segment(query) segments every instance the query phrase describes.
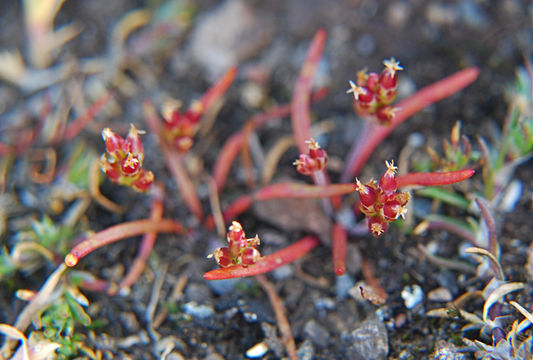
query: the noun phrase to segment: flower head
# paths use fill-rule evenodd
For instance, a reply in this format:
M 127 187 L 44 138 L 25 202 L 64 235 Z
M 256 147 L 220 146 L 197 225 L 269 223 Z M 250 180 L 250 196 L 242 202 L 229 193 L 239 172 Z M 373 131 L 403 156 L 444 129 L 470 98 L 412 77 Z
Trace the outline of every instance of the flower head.
M 409 200 L 409 194 L 404 192 L 397 192 L 396 176 L 397 168 L 392 160 L 389 164 L 388 160 L 386 163 L 387 169 L 381 177 L 377 185 L 374 180 L 370 180 L 367 184 L 363 184 L 356 178 L 356 190 L 358 191 L 360 199 L 360 210 L 368 219 L 368 227 L 370 232 L 375 236 L 379 236 L 385 232 L 389 223 L 397 220 L 400 215 L 403 219 L 407 211 L 406 206 Z
M 403 70 L 403 68 L 396 59 L 393 58 L 383 61 L 385 67 L 380 74 L 373 72 L 367 73 L 366 69 L 362 70 L 357 73 L 357 83 L 349 80 L 350 88 L 346 92 L 354 95 L 354 106 L 358 114 L 364 117 L 370 117 L 377 120 L 382 125 L 389 125 L 394 118 L 397 109 L 389 105 L 396 99 L 397 91 L 398 71 Z
M 228 246 L 216 249 L 213 253 L 208 256 L 210 258 L 215 258 L 215 260 L 221 268 L 223 268 L 235 265 L 249 266 L 254 264 L 261 259 L 261 255 L 257 248 L 260 244 L 260 240 L 258 236 L 251 238 L 247 238 L 241 224 L 237 221 L 233 221 L 227 232 L 227 236 Z
M 300 154 L 299 159 L 294 161 L 293 165 L 295 165 L 299 173 L 306 175 L 310 175 L 315 172 L 323 170 L 326 166 L 328 158 L 327 153 L 324 149 L 322 149 L 314 139 L 311 139 L 305 142 L 308 144 L 309 150 L 308 154 Z
M 106 153 L 102 155 L 100 162 L 102 170 L 113 182 L 131 187 L 135 190 L 141 192 L 146 192 L 150 188 L 154 178 L 153 173 L 142 168 L 144 157 L 144 149 L 138 132 L 133 123 L 125 140 L 110 129 L 106 128 L 102 131 L 102 135 L 106 148 Z

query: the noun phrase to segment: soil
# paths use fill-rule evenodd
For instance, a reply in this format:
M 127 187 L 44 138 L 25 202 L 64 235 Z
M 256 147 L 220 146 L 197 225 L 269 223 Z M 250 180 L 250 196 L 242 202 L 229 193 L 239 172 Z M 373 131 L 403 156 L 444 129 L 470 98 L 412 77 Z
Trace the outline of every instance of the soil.
M 241 129 L 250 117 L 273 105 L 289 103 L 309 42 L 320 27 L 329 34 L 315 84 L 330 89 L 326 98 L 312 105 L 314 123 L 330 119 L 333 128 L 317 139 L 328 152 L 332 182 L 338 181 L 345 157 L 362 125 L 345 90 L 361 68 L 380 72 L 382 60 L 394 56 L 406 68 L 400 75 L 400 98 L 471 65 L 480 68 L 479 78 L 463 91 L 425 109 L 400 126 L 372 155 L 359 178 L 377 178 L 384 171 L 384 160 L 397 159 L 412 133 L 420 135 L 425 143 L 442 152 L 441 143 L 458 119 L 462 122 L 462 131 L 472 139 L 482 136 L 491 141 L 505 119 L 508 104 L 504 93 L 533 47 L 533 7 L 526 1 L 378 1 L 362 0 L 226 1 L 201 1 L 179 1 L 181 21 L 161 45 L 142 41 L 143 28 L 134 31 L 126 43 L 127 59 L 136 65 L 124 72 L 130 82 L 123 86 L 112 85 L 115 96 L 113 109 L 104 111 L 70 143 L 55 144 L 59 165 L 66 163 L 76 144 L 84 141 L 87 149 L 104 150 L 99 133 L 107 125 L 124 135 L 130 123 L 147 130 L 141 104 L 148 97 L 159 107 L 168 98 L 180 99 L 186 104 L 199 97 L 229 64 L 239 65 L 239 73 L 212 127 L 200 133 L 186 163 L 194 176 L 205 209 L 209 209 L 207 180 L 222 145 L 231 134 Z M 426 317 L 426 311 L 445 305 L 426 298 L 436 288 L 447 288 L 454 298 L 468 290 L 482 289 L 485 283 L 474 275 L 445 269 L 426 261 L 417 250 L 417 244 L 437 246 L 439 256 L 460 260 L 461 239 L 444 231 L 430 231 L 422 235 L 411 235 L 395 225 L 379 240 L 367 235 L 349 237 L 347 275 L 339 279 L 334 275 L 328 239 L 301 260 L 267 275 L 282 299 L 301 359 L 428 359 L 442 340 L 460 345 L 462 321 Z M 276 319 L 270 301 L 254 278 L 215 283 L 204 280 L 202 275 L 217 265 L 205 256 L 224 243 L 220 236 L 198 224 L 187 209 L 161 155 L 155 135 L 148 133 L 143 138 L 146 151 L 145 165 L 166 188 L 164 217 L 180 219 L 190 230 L 187 236 L 159 235 L 146 270 L 127 295 L 117 296 L 83 290 L 89 300 L 88 314 L 105 325 L 89 332 L 86 345 L 101 350 L 104 358 L 156 359 L 169 347 L 168 359 L 246 359 L 246 351 L 263 340 L 269 349 L 261 358 L 276 359 L 287 356 L 276 328 Z M 68 0 L 57 14 L 56 27 L 76 21 L 83 31 L 56 54 L 54 64 L 101 59 L 110 73 L 117 65 L 104 63 L 113 58 L 112 30 L 120 18 L 135 8 L 157 9 L 164 1 L 104 0 Z M 533 166 L 530 160 L 518 168 L 514 177 L 523 185 L 521 196 L 512 212 L 497 214 L 502 265 L 509 279 L 527 283 L 519 301 L 530 310 L 533 303 L 533 278 L 525 271 L 532 244 L 530 215 L 533 207 Z M 238 218 L 248 235 L 259 234 L 262 240 L 261 253 L 268 254 L 294 242 L 306 234 L 321 232 L 314 221 L 330 222 L 317 206 L 282 200 L 266 209 L 259 204 Z M 45 93 L 51 95 L 53 109 L 59 108 L 59 98 L 78 84 L 86 93 L 86 104 L 92 101 L 90 85 L 108 84 L 113 75 L 104 72 L 73 76 L 77 82 L 65 80 L 30 92 L 8 82 L 0 82 L 0 136 L 9 143 L 9 129 L 30 127 Z M 12 248 L 17 230 L 46 213 L 59 222 L 65 214 L 49 212 L 50 185 L 33 183 L 27 176 L 27 156 L 17 157 L 7 178 L 3 199 L 14 199 L 10 209 L 3 205 L 6 222 L 1 235 L 2 247 Z M 81 221 L 96 232 L 114 224 L 149 217 L 151 198 L 137 193 L 106 180 L 101 185 L 102 194 L 129 210 L 120 216 L 92 202 Z M 83 259 L 78 268 L 115 283 L 131 265 L 137 251 L 138 238 L 111 244 Z M 49 266 L 36 273 L 19 272 L 8 281 L 0 283 L 0 323 L 12 324 L 26 303 L 13 297 L 17 288 L 39 289 L 54 267 Z M 22 8 L 18 1 L 0 3 L 0 48 L 19 49 L 28 60 Z M 261 160 L 278 140 L 291 133 L 289 119 L 272 122 L 257 131 L 251 145 L 258 188 Z M 361 268 L 364 257 L 387 294 L 386 304 L 378 306 L 350 295 L 347 291 L 364 278 Z M 251 193 L 241 161 L 237 159 L 220 199 L 223 208 L 239 195 Z M 294 171 L 295 147 L 283 154 L 272 182 L 289 178 L 303 182 L 310 181 Z M 401 292 L 414 285 L 420 286 L 425 298 L 411 310 L 407 308 Z M 372 332 L 371 351 L 356 347 L 364 323 Z M 151 327 L 149 305 L 156 295 L 156 318 L 165 308 L 168 313 L 155 328 Z M 438 212 L 463 219 L 468 214 L 443 205 Z M 298 213 L 316 212 L 319 220 L 310 216 L 298 226 Z M 432 207 L 428 200 L 414 199 L 421 211 Z M 472 187 L 481 187 L 481 175 L 474 176 Z M 480 313 L 483 304 L 474 304 L 470 311 Z M 46 141 L 41 139 L 35 147 L 46 148 Z M 480 334 L 472 331 L 467 337 L 475 340 Z M 354 201 L 346 198 L 347 214 Z M 178 292 L 180 280 L 187 283 Z

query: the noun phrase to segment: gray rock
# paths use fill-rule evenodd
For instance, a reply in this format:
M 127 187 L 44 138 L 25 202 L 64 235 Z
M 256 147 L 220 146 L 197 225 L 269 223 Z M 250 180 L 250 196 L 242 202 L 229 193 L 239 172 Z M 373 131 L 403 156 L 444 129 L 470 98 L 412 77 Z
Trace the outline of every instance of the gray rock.
M 461 360 L 466 359 L 466 356 L 458 351 L 457 347 L 451 343 L 447 342 L 443 340 L 441 340 L 436 344 L 436 348 L 431 359 L 436 360 Z
M 298 359 L 301 360 L 310 360 L 314 359 L 314 352 L 315 354 L 314 348 L 310 340 L 305 340 L 298 349 L 297 351 Z
M 307 322 L 304 327 L 304 332 L 314 344 L 322 348 L 326 347 L 328 345 L 330 336 L 327 330 L 314 319 Z
M 200 18 L 192 33 L 190 47 L 190 52 L 193 59 L 204 67 L 212 80 L 217 78 L 230 67 L 256 54 L 271 38 L 273 31 L 271 22 L 259 17 L 250 3 L 242 0 L 229 0 L 224 2 L 215 10 Z
M 388 345 L 388 337 L 385 325 L 375 317 L 371 317 L 363 322 L 359 327 L 352 331 L 343 334 L 343 341 L 346 347 L 346 358 L 356 360 L 375 360 L 386 359 L 389 350 Z
M 345 274 L 341 276 L 337 276 L 336 279 L 335 288 L 338 301 L 339 300 L 343 300 L 347 298 L 349 296 L 349 292 L 351 288 L 355 285 L 355 282 L 350 275 L 346 273 L 347 274 Z

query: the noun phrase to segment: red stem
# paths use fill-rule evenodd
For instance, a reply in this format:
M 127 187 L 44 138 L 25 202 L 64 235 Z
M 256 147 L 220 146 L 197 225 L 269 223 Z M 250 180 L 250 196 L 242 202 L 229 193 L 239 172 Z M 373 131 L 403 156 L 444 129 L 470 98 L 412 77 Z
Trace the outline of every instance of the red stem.
M 336 196 L 348 194 L 356 191 L 356 187 L 355 184 L 332 184 L 323 186 L 294 183 L 275 183 L 261 189 L 254 194 L 254 199 L 259 200 L 266 200 L 278 198 L 320 198 Z
M 231 67 L 217 82 L 210 87 L 202 97 L 200 101 L 202 105 L 202 111 L 207 111 L 211 108 L 213 104 L 221 98 L 233 82 L 237 74 L 237 67 Z
M 133 264 L 126 275 L 120 283 L 119 288 L 128 288 L 132 286 L 142 273 L 146 265 L 146 262 L 153 248 L 158 233 L 153 231 L 144 234 L 141 243 L 138 254 L 133 263 Z M 152 188 L 151 195 L 154 196 L 150 215 L 150 219 L 154 221 L 160 221 L 163 215 L 164 205 L 163 199 L 165 198 L 164 189 L 162 184 L 157 184 Z
M 106 92 L 95 101 L 83 114 L 79 116 L 69 124 L 66 128 L 64 132 L 63 141 L 70 141 L 73 139 L 87 126 L 102 109 L 113 97 L 113 96 L 110 92 Z
M 345 274 L 346 270 L 346 255 L 347 239 L 347 235 L 346 231 L 342 225 L 335 223 L 332 229 L 332 253 L 334 270 L 336 275 L 340 276 Z
M 292 127 L 296 142 L 300 153 L 306 153 L 308 148 L 305 142 L 311 138 L 311 123 L 309 107 L 311 90 L 313 77 L 323 52 L 326 38 L 326 33 L 324 29 L 319 29 L 315 34 L 310 45 L 298 79 L 294 89 L 291 107 L 291 117 Z
M 161 143 L 161 148 L 166 160 L 167 165 L 177 184 L 183 199 L 191 211 L 200 222 L 203 220 L 203 211 L 201 203 L 196 193 L 196 189 L 185 168 L 182 155 L 168 146 L 164 143 Z
M 245 195 L 239 198 L 228 207 L 223 213 L 223 217 L 226 222 L 235 218 L 250 207 L 253 201 L 261 201 L 279 198 L 323 198 L 343 195 L 351 193 L 355 191 L 355 184 L 335 184 L 323 186 L 305 184 L 285 183 L 276 183 L 262 188 L 252 195 Z M 214 221 L 211 215 L 206 221 L 205 225 L 208 229 L 212 229 L 214 225 Z
M 91 236 L 74 247 L 66 256 L 64 261 L 67 266 L 72 267 L 76 265 L 81 259 L 93 251 L 101 247 L 126 238 L 139 235 L 148 232 L 182 233 L 184 229 L 182 225 L 177 221 L 168 219 L 163 219 L 156 221 L 148 219 L 127 222 L 110 227 Z
M 397 186 L 399 188 L 409 186 L 434 186 L 452 184 L 468 179 L 476 172 L 472 169 L 465 169 L 463 170 L 448 172 L 419 173 L 412 173 L 401 175 L 396 178 Z
M 231 266 L 231 267 L 213 270 L 204 274 L 204 279 L 209 280 L 218 280 L 243 277 L 248 276 L 257 275 L 272 271 L 282 266 L 292 262 L 302 257 L 320 243 L 316 236 L 310 235 L 303 238 L 297 242 L 283 249 L 262 258 L 255 264 L 248 267 L 244 267 L 240 265 Z
M 344 182 L 359 174 L 363 166 L 376 147 L 399 125 L 408 118 L 431 104 L 454 94 L 473 82 L 477 77 L 479 73 L 479 69 L 475 67 L 471 67 L 458 72 L 450 76 L 420 90 L 408 98 L 398 103 L 396 107 L 400 108 L 389 126 L 374 125 L 372 130 L 369 135 L 363 131 L 356 144 L 351 150 L 346 167 L 341 179 Z
M 187 172 L 184 166 L 182 155 L 166 144 L 163 138 L 159 135 L 160 143 L 160 147 L 165 157 L 167 166 L 172 174 L 176 183 L 185 202 L 193 214 L 201 221 L 203 217 L 203 211 L 201 203 L 196 193 L 196 189 Z M 151 131 L 155 134 L 161 134 L 161 120 L 156 110 L 151 101 L 147 99 L 144 102 L 144 108 L 145 120 Z

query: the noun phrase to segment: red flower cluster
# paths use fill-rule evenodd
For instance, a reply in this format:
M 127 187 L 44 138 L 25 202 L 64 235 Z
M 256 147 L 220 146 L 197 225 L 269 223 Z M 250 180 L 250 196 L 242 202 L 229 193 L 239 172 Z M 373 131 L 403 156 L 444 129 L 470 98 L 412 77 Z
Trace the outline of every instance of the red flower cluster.
M 245 267 L 256 263 L 261 257 L 261 255 L 257 248 L 260 243 L 260 239 L 257 235 L 253 238 L 246 238 L 246 237 L 241 224 L 234 220 L 229 228 L 227 235 L 228 246 L 216 249 L 213 254 L 208 255 L 209 258 L 214 257 L 219 266 L 223 268 L 239 264 Z
M 199 122 L 204 112 L 203 106 L 201 101 L 198 100 L 193 102 L 189 108 L 184 112 L 180 112 L 181 103 L 178 101 L 169 101 L 163 106 L 162 114 L 165 128 L 163 134 L 169 144 L 170 144 L 177 150 L 182 153 L 188 152 L 193 145 L 193 138 L 197 131 Z
M 311 175 L 315 172 L 320 171 L 324 169 L 327 163 L 328 158 L 327 153 L 324 149 L 321 149 L 317 142 L 313 138 L 305 142 L 309 145 L 309 150 L 308 154 L 300 154 L 299 159 L 294 161 L 293 165 L 295 165 L 298 172 L 304 175 Z
M 395 221 L 400 216 L 404 217 L 407 210 L 406 205 L 409 200 L 409 194 L 404 192 L 396 192 L 397 188 L 395 174 L 397 169 L 394 165 L 393 161 L 390 164 L 386 161 L 387 169 L 380 179 L 378 184 L 376 185 L 374 180 L 370 180 L 367 184 L 363 185 L 356 179 L 357 190 L 360 198 L 360 210 L 368 217 L 368 227 L 371 233 L 377 237 L 386 231 L 389 223 Z
M 150 187 L 153 181 L 154 177 L 153 173 L 142 168 L 144 156 L 144 149 L 138 132 L 133 123 L 125 140 L 110 129 L 106 128 L 102 131 L 102 135 L 105 145 L 107 153 L 103 154 L 100 161 L 102 171 L 114 182 L 119 184 L 128 186 L 139 192 L 146 192 Z
M 357 84 L 350 80 L 350 89 L 346 91 L 353 94 L 355 101 L 355 108 L 359 115 L 365 117 L 372 116 L 376 118 L 381 125 L 388 125 L 394 118 L 397 109 L 390 104 L 395 100 L 397 93 L 397 83 L 398 75 L 397 71 L 403 70 L 398 61 L 392 58 L 383 62 L 385 67 L 379 76 L 376 72 L 367 73 L 366 69 L 362 70 L 357 73 Z

